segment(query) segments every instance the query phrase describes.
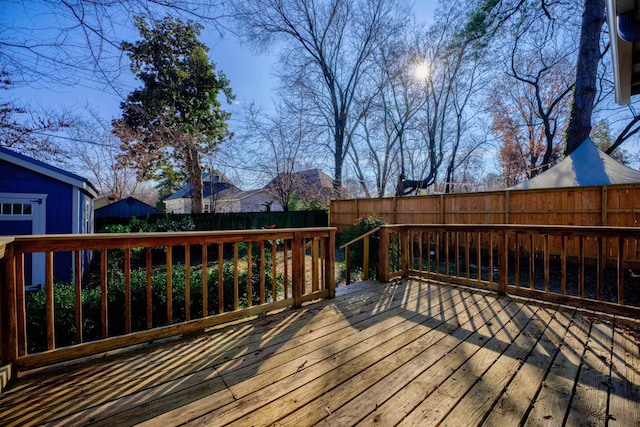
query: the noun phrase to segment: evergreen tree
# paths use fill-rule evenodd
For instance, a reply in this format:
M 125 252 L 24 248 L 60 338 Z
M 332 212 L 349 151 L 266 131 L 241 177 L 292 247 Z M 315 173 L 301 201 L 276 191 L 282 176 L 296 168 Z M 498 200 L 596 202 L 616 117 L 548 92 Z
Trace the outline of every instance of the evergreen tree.
M 143 88 L 135 89 L 121 105 L 122 118 L 114 121 L 114 131 L 122 140 L 123 157 L 122 161 L 133 165 L 143 179 L 156 179 L 161 176 L 174 176 L 171 172 L 174 168 L 182 169 L 189 178 L 192 189 L 192 213 L 201 213 L 203 209 L 201 156 L 211 152 L 227 138 L 231 137 L 227 124 L 230 114 L 223 110 L 217 95 L 224 94 L 229 103 L 234 98 L 228 80 L 222 72 L 218 72 L 207 56 L 208 48 L 198 39 L 203 26 L 170 17 L 148 23 L 141 17 L 136 17 L 136 25 L 143 39 L 134 43 L 122 42 L 122 51 L 127 52 L 131 62 L 131 70 L 143 84 Z

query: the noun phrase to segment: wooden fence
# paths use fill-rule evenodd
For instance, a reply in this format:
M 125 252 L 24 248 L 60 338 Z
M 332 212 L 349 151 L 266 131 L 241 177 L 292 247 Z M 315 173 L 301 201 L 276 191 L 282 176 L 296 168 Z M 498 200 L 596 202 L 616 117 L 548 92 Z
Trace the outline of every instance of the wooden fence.
M 637 227 L 640 219 L 640 184 L 626 184 L 555 189 L 533 190 L 506 190 L 490 192 L 417 196 L 396 198 L 333 200 L 330 207 L 330 225 L 336 227 L 339 231 L 352 225 L 363 215 L 373 215 L 393 224 L 510 224 Z
M 162 221 L 167 219 L 180 222 L 185 218 L 189 218 L 193 221 L 196 231 L 229 230 L 244 230 L 270 228 L 297 228 L 324 227 L 328 226 L 328 212 L 322 209 L 321 211 L 259 212 L 225 213 L 181 214 L 155 214 L 139 217 L 151 223 Z M 107 225 L 116 224 L 128 224 L 132 218 L 107 217 L 95 219 L 95 230 L 99 232 Z

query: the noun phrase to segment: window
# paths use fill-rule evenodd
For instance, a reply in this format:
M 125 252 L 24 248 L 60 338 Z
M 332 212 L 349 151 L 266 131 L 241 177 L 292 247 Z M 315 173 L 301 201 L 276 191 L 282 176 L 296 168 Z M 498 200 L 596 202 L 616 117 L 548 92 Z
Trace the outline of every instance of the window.
M 27 216 L 32 215 L 33 211 L 32 204 L 28 203 L 2 203 L 0 213 L 1 215 L 12 216 Z

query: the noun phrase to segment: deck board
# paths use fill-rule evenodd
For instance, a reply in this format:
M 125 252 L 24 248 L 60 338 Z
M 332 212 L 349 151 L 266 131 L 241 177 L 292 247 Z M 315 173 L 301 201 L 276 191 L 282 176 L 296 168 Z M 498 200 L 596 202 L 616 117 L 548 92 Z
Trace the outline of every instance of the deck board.
M 157 343 L 23 374 L 0 395 L 0 425 L 182 425 L 238 425 L 331 426 L 444 425 L 579 425 L 640 426 L 640 369 L 637 322 L 596 313 L 425 281 L 411 280 L 384 284 L 368 283 L 344 290 L 334 299 L 214 328 L 199 336 Z
M 554 359 L 567 332 L 573 312 L 566 312 L 555 311 L 551 316 L 546 328 L 530 354 L 522 360 L 522 364 L 506 388 L 502 391 L 500 396 L 482 425 L 489 427 L 501 424 L 507 426 L 519 424 L 528 410 L 542 383 L 550 361 Z M 552 310 L 543 308 L 546 314 Z
M 640 386 L 640 354 L 638 344 L 627 327 L 616 327 L 614 333 L 614 348 L 619 351 L 613 353 L 613 358 L 611 362 L 611 376 L 610 385 L 612 391 L 608 416 L 610 420 L 618 425 L 640 426 Z

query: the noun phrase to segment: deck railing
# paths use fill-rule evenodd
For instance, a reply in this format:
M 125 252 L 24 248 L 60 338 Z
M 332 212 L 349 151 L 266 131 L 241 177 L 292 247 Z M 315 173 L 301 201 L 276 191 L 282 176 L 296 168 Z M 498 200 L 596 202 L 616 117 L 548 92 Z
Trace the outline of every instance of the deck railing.
M 361 241 L 363 246 L 362 258 L 363 256 L 362 265 L 362 272 L 363 280 L 369 280 L 370 276 L 369 260 L 370 258 L 370 238 L 379 232 L 380 227 L 376 227 L 376 228 L 365 233 L 340 246 L 340 249 L 344 250 L 345 258 L 345 284 L 348 285 L 351 283 L 351 259 L 350 248 Z
M 640 228 L 613 227 L 520 226 L 516 225 L 391 225 L 381 227 L 379 239 L 380 248 L 379 275 L 381 282 L 400 276 L 419 276 L 454 283 L 475 286 L 496 291 L 500 293 L 533 297 L 555 302 L 572 304 L 619 314 L 637 316 L 640 312 Z
M 0 244 L 0 336 L 2 343 L 0 366 L 11 364 L 14 370 L 24 370 L 173 336 L 196 333 L 217 324 L 290 306 L 301 306 L 304 301 L 335 296 L 335 228 L 303 228 L 292 229 L 204 232 L 26 236 L 3 240 Z M 25 281 L 30 275 L 26 266 L 44 253 L 44 287 L 38 291 L 25 291 Z M 72 283 L 62 283 L 54 274 L 57 257 L 73 258 Z

